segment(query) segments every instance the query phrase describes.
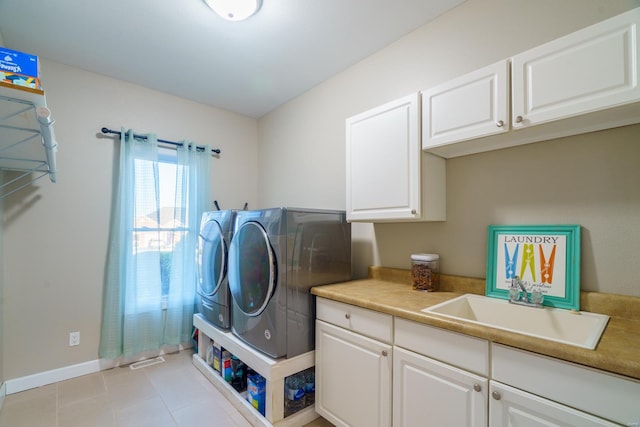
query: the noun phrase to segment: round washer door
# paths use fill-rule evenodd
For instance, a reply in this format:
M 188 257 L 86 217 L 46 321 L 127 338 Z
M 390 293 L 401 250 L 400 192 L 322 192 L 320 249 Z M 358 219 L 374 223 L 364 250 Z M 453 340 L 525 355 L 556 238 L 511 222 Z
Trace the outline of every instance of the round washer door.
M 275 289 L 276 271 L 276 260 L 266 232 L 258 222 L 250 221 L 241 225 L 235 232 L 229 249 L 228 272 L 229 286 L 232 297 L 240 310 L 249 316 L 258 316 L 266 307 Z
M 217 221 L 211 219 L 202 226 L 198 240 L 197 254 L 198 268 L 198 285 L 201 293 L 207 296 L 213 296 L 219 289 L 227 273 L 227 248 L 222 229 Z

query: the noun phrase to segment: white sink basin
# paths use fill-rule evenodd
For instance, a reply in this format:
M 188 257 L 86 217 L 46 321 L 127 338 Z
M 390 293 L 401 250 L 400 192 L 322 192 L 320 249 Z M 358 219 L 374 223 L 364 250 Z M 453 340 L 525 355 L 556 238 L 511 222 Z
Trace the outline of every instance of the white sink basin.
M 594 313 L 551 308 L 535 308 L 512 304 L 506 300 L 471 294 L 467 294 L 422 310 L 427 313 L 432 313 L 477 324 L 576 346 L 593 350 L 596 346 L 609 320 L 609 316 Z

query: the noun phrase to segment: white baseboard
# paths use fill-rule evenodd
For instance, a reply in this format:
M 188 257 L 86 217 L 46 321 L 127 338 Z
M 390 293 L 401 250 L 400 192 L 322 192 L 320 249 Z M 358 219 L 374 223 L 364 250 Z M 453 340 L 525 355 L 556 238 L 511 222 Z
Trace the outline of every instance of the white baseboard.
M 7 395 L 46 385 L 65 380 L 97 372 L 101 370 L 101 360 L 94 360 L 61 368 L 21 377 L 5 381 Z
M 104 359 L 98 359 L 91 361 L 38 373 L 5 381 L 2 385 L 3 389 L 6 385 L 6 395 L 8 395 L 70 379 L 135 362 L 191 348 L 191 343 L 185 343 L 180 345 L 171 345 L 163 346 L 161 350 L 157 350 L 141 353 L 132 358 Z

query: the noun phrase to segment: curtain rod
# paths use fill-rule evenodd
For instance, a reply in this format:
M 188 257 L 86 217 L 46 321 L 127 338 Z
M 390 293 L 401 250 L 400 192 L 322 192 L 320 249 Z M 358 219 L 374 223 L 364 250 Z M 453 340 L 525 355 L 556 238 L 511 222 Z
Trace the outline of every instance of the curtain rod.
M 120 131 L 112 130 L 104 127 L 100 129 L 103 134 L 116 134 L 120 135 L 121 133 Z M 175 142 L 161 139 L 157 139 L 158 142 L 178 146 L 183 146 L 184 144 L 180 142 Z M 134 138 L 143 139 L 147 139 L 146 135 L 133 134 Z M 211 149 L 212 153 L 216 154 L 220 154 L 222 150 L 213 148 L 215 149 Z M 196 146 L 197 151 L 204 151 L 206 147 L 200 146 Z

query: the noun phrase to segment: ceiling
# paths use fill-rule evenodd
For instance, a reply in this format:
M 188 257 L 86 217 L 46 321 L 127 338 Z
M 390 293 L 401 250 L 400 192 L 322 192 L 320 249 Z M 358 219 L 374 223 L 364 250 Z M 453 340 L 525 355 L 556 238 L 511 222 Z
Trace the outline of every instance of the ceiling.
M 0 31 L 6 47 L 30 53 L 62 63 L 249 116 L 257 118 L 361 60 L 459 4 L 465 0 L 265 0 L 259 13 L 243 22 L 226 22 L 210 10 L 202 0 L 118 0 L 102 1 L 72 0 L 29 0 L 28 7 L 23 0 L 0 0 Z M 46 68 L 42 72 L 46 85 Z

